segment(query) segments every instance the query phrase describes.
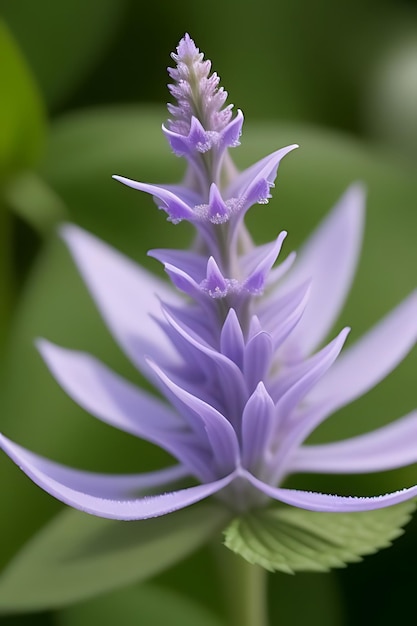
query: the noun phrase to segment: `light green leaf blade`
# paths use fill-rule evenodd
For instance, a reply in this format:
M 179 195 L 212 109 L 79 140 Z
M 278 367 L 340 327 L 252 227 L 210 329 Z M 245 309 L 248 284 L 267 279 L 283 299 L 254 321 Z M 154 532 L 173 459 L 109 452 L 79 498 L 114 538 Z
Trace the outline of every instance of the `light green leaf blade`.
M 221 622 L 204 608 L 184 595 L 153 584 L 147 584 L 137 587 L 132 587 L 62 610 L 56 617 L 57 626 L 91 626 L 91 624 L 100 624 L 100 626 L 130 626 L 137 623 L 143 626 L 203 626 L 221 626 Z
M 250 562 L 261 566 L 271 571 L 280 571 L 286 573 L 301 571 L 325 572 L 334 567 L 344 567 L 347 563 L 360 561 L 362 556 L 373 553 L 382 548 L 390 546 L 392 541 L 403 533 L 402 527 L 408 522 L 416 505 L 413 501 L 374 511 L 354 513 L 319 513 L 296 508 L 282 507 L 256 511 L 234 520 L 225 531 L 225 545 Z
M 32 611 L 60 607 L 149 578 L 183 558 L 203 544 L 220 531 L 227 522 L 228 514 L 224 508 L 211 503 L 204 503 L 163 517 L 136 522 L 117 522 L 91 516 L 67 508 L 42 529 L 21 551 L 11 562 L 0 577 L 0 613 Z
M 1 132 L 0 137 L 0 179 L 10 175 L 14 170 L 31 166 L 39 157 L 43 143 L 44 125 L 44 114 L 41 100 L 34 81 L 23 57 L 17 45 L 4 22 L 0 20 L 0 81 L 2 92 L 0 103 Z

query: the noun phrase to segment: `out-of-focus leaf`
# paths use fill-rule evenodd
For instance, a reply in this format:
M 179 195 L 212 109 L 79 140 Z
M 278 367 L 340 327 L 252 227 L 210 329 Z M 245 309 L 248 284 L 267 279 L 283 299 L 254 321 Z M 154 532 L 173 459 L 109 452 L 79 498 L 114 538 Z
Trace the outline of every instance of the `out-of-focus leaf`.
M 376 139 L 384 141 L 394 148 L 416 158 L 417 153 L 417 32 L 416 30 L 411 38 L 406 32 L 397 34 L 396 40 L 390 42 L 385 50 L 375 62 L 368 80 L 364 86 L 362 95 L 364 115 L 364 120 L 368 130 Z
M 409 522 L 411 514 L 415 509 L 415 502 L 407 502 L 380 510 L 355 513 L 319 513 L 296 508 L 274 508 L 256 511 L 233 521 L 225 531 L 225 545 L 251 563 L 261 566 L 271 571 L 279 571 L 291 574 L 298 571 L 327 571 L 332 568 L 344 567 L 347 563 L 360 561 L 361 557 L 391 545 L 392 540 L 403 534 L 403 526 Z
M 51 233 L 58 223 L 68 219 L 66 207 L 63 202 L 59 197 L 39 176 L 32 172 L 27 172 L 14 178 L 7 186 L 5 193 L 5 199 L 10 209 L 12 210 L 31 226 L 39 235 L 44 236 Z
M 160 518 L 128 523 L 106 520 L 68 509 L 64 511 L 38 533 L 11 562 L 0 577 L 0 612 L 5 613 L 21 612 L 60 607 L 116 589 L 137 581 L 145 580 L 172 565 L 186 556 L 219 532 L 230 517 L 226 509 L 219 505 L 203 503 Z
M 178 247 L 185 244 L 189 231 L 186 224 L 181 224 L 174 230 L 163 212 L 157 211 L 151 197 L 125 188 L 111 178 L 113 174 L 121 174 L 136 179 L 151 181 L 180 181 L 185 168 L 183 162 L 173 155 L 160 129 L 167 113 L 161 108 L 118 107 L 71 114 L 58 120 L 52 125 L 50 139 L 41 173 L 51 187 L 62 197 L 70 212 L 71 219 L 102 237 L 111 240 L 120 248 L 137 259 L 155 269 L 159 269 L 159 264 L 146 259 L 146 252 L 151 247 L 169 245 L 175 235 Z
M 62 101 L 87 75 L 97 62 L 118 28 L 126 6 L 125 0 L 63 0 L 56 2 L 41 0 L 32 3 L 25 0 L 0 0 L 0 12 L 14 33 L 28 59 L 49 104 L 56 104 Z
M 1 359 L 3 356 L 3 345 L 7 332 L 12 298 L 11 294 L 12 286 L 12 265 L 11 258 L 12 254 L 11 249 L 11 230 L 9 217 L 7 209 L 3 200 L 1 198 L 0 203 L 0 351 Z
M 18 169 L 22 169 L 33 165 L 39 157 L 43 142 L 44 126 L 44 120 L 42 104 L 36 86 L 23 57 L 17 45 L 4 22 L 0 20 L 0 83 L 1 87 L 0 110 L 1 127 L 0 140 L 0 181 Z
M 0 18 L 0 83 L 1 87 L 0 108 L 0 189 L 3 193 L 3 185 L 19 170 L 33 166 L 38 159 L 43 145 L 44 125 L 44 118 L 42 104 L 33 78 L 17 45 L 4 22 Z M 3 352 L 3 343 L 7 333 L 12 297 L 12 265 L 11 232 L 7 202 L 1 197 L 0 204 L 0 351 Z
M 172 591 L 155 585 L 146 584 L 141 586 L 119 591 L 89 602 L 83 603 L 62 611 L 56 617 L 57 626 L 90 626 L 95 623 L 104 626 L 130 626 L 136 622 L 143 626 L 205 626 L 221 626 L 222 622 L 216 617 L 184 595 Z

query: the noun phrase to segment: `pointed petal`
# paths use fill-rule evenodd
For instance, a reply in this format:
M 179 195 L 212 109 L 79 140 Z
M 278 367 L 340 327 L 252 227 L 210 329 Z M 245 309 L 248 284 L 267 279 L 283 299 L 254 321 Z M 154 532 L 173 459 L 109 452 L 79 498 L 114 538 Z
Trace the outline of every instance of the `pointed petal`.
M 209 197 L 208 212 L 208 217 L 210 221 L 214 224 L 221 224 L 229 220 L 229 211 L 227 207 L 217 186 L 213 182 L 210 187 Z
M 326 372 L 332 365 L 337 358 L 343 346 L 350 329 L 345 327 L 336 338 L 315 355 L 299 365 L 289 368 L 287 372 L 277 379 L 276 383 L 273 387 L 273 392 L 271 387 L 271 394 L 276 403 L 278 421 L 287 420 L 291 412 L 294 408 L 305 396 L 308 392 Z
M 216 299 L 226 297 L 229 287 L 229 285 L 219 268 L 214 258 L 210 256 L 207 262 L 206 271 L 206 277 L 202 283 L 201 288 L 208 293 L 210 297 Z
M 290 473 L 302 472 L 335 473 L 349 474 L 354 473 L 377 472 L 401 467 L 417 462 L 417 410 L 408 415 L 388 425 L 366 434 L 345 440 L 329 444 L 301 446 L 291 461 Z
M 147 254 L 151 257 L 156 259 L 164 265 L 168 265 L 173 266 L 189 275 L 192 279 L 198 283 L 202 281 L 205 276 L 207 261 L 206 257 L 188 250 L 162 249 L 151 249 Z
M 39 340 L 38 347 L 49 369 L 57 381 L 75 402 L 104 422 L 162 447 L 178 458 L 182 458 L 182 449 L 192 441 L 191 432 L 187 432 L 185 422 L 166 405 L 161 401 L 140 389 L 116 374 L 93 357 L 88 354 L 59 347 L 45 340 Z
M 156 295 L 157 294 L 165 301 L 172 304 L 179 304 L 183 302 L 171 287 L 92 235 L 73 225 L 65 225 L 60 233 L 67 244 L 95 302 L 108 327 L 125 352 L 146 377 L 149 373 L 144 358 L 144 354 L 154 357 L 165 355 L 175 359 L 175 352 L 163 332 L 151 316 L 156 317 L 160 316 L 160 301 Z
M 292 251 L 287 257 L 287 258 L 275 267 L 273 267 L 269 273 L 267 280 L 267 288 L 273 288 L 289 270 L 293 265 L 297 256 L 295 251 Z
M 241 473 L 248 481 L 266 495 L 274 499 L 299 508 L 315 511 L 341 513 L 367 511 L 383 508 L 397 504 L 413 498 L 417 496 L 417 486 L 383 495 L 371 497 L 364 497 L 342 496 L 302 491 L 298 490 L 273 487 L 257 479 L 246 471 Z
M 263 383 L 260 382 L 246 404 L 242 417 L 242 463 L 246 468 L 251 469 L 261 460 L 270 439 L 272 433 L 274 416 L 275 409 L 274 404 Z
M 141 492 L 159 488 L 186 478 L 190 475 L 188 470 L 182 464 L 156 471 L 138 474 L 104 474 L 81 470 L 69 467 L 50 460 L 34 453 L 13 442 L 0 433 L 0 446 L 17 464 L 21 459 L 29 464 L 35 465 L 43 472 L 54 477 L 56 481 L 66 484 L 70 488 L 88 493 L 93 493 L 98 497 L 115 499 L 133 497 Z
M 247 397 L 242 374 L 237 365 L 233 361 L 204 342 L 192 329 L 181 323 L 167 311 L 165 310 L 166 319 L 175 331 L 199 352 L 209 358 L 209 369 L 213 371 L 213 366 L 220 372 L 220 379 L 219 383 L 224 389 L 224 394 L 226 398 L 229 394 L 235 402 L 239 398 Z M 210 377 L 210 371 L 206 371 L 206 375 L 209 380 Z M 204 369 L 204 364 L 201 362 L 201 369 Z
M 141 498 L 129 497 L 125 492 L 135 489 L 135 479 L 141 489 L 145 480 L 140 476 L 114 476 L 106 477 L 71 469 L 34 454 L 0 435 L 0 446 L 21 469 L 39 486 L 56 498 L 69 505 L 91 514 L 111 519 L 128 520 L 138 520 L 163 515 L 185 507 L 206 498 L 227 486 L 234 479 L 233 474 L 210 483 L 166 493 L 156 496 L 146 496 Z M 105 482 L 109 479 L 108 486 Z
M 270 368 L 273 353 L 273 349 L 271 337 L 267 332 L 261 331 L 249 339 L 246 345 L 244 353 L 244 363 L 243 368 L 245 379 L 250 394 L 253 391 L 260 381 L 265 378 Z
M 259 195 L 254 191 L 259 188 L 259 183 L 265 181 L 268 187 L 272 186 L 276 177 L 280 162 L 284 156 L 299 146 L 294 144 L 283 148 L 265 157 L 236 176 L 227 189 L 225 196 L 226 198 L 237 197 L 244 197 L 246 208 L 259 201 Z M 261 201 L 267 201 L 266 196 Z
M 195 424 L 195 428 L 197 433 L 201 438 L 204 431 L 210 444 L 214 459 L 214 463 L 218 471 L 228 473 L 232 471 L 239 463 L 240 456 L 238 439 L 232 426 L 228 420 L 218 411 L 211 405 L 190 393 L 175 383 L 167 376 L 165 372 L 154 363 L 149 364 L 154 370 L 163 384 L 169 392 L 175 403 L 187 411 L 189 415 L 191 424 Z M 205 438 L 201 440 L 203 444 Z
M 310 354 L 325 338 L 339 314 L 351 285 L 360 251 L 364 220 L 364 191 L 360 185 L 353 185 L 346 192 L 334 209 L 308 240 L 298 255 L 296 261 L 283 286 L 287 289 L 304 280 L 312 278 L 312 289 L 309 304 L 302 319 L 294 334 L 294 342 L 299 344 L 304 355 Z
M 220 148 L 221 150 L 228 147 L 236 147 L 240 145 L 239 139 L 241 135 L 244 118 L 242 111 L 239 108 L 236 115 L 226 126 L 220 133 Z
M 325 402 L 328 414 L 360 397 L 384 378 L 400 363 L 415 344 L 417 339 L 417 291 L 415 291 L 376 326 L 344 353 L 335 365 L 309 394 L 308 399 L 310 403 Z
M 245 345 L 243 333 L 236 313 L 234 309 L 230 309 L 222 328 L 220 339 L 220 345 L 221 353 L 236 364 L 241 370 L 243 366 L 243 360 Z
M 185 220 L 194 221 L 195 215 L 191 207 L 178 195 L 174 193 L 168 188 L 151 184 L 136 181 L 120 176 L 114 175 L 113 179 L 125 185 L 137 190 L 150 194 L 159 200 L 158 206 L 168 214 L 170 222 L 177 223 L 185 219 Z
M 245 268 L 245 272 L 248 276 L 244 283 L 244 287 L 252 294 L 257 294 L 262 293 L 270 271 L 272 267 L 277 259 L 282 247 L 283 242 L 287 235 L 287 231 L 282 231 L 274 242 L 265 246 L 262 246 L 262 253 L 258 250 L 258 254 L 255 258 L 256 263 L 255 266 Z
M 188 273 L 169 263 L 166 263 L 164 267 L 165 270 L 176 288 L 193 298 L 199 301 L 204 301 L 206 298 L 199 285 Z
M 274 350 L 277 350 L 287 338 L 301 319 L 307 305 L 309 297 L 311 285 L 311 280 L 306 282 L 285 294 L 268 302 L 267 306 L 263 306 L 259 313 L 260 318 L 263 324 L 271 334 Z

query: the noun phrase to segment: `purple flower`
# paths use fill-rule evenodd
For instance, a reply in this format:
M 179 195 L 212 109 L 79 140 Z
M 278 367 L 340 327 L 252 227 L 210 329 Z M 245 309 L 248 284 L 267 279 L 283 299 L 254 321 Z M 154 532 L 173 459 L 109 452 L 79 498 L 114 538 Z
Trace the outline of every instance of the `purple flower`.
M 417 411 L 369 434 L 330 444 L 304 445 L 306 439 L 329 415 L 367 392 L 390 372 L 412 348 L 417 338 L 417 295 L 416 291 L 357 343 L 340 354 L 350 329 L 344 328 L 331 342 L 318 350 L 342 307 L 355 270 L 363 231 L 364 193 L 360 185 L 351 186 L 331 213 L 307 241 L 297 258 L 292 254 L 276 265 L 286 233 L 282 232 L 273 242 L 255 247 L 243 221 L 247 210 L 255 204 L 268 202 L 281 159 L 296 146 L 280 149 L 240 173 L 235 169 L 228 150 L 238 145 L 244 116 L 225 105 L 227 94 L 188 34 L 177 47 L 170 91 L 177 104 L 168 106 L 172 118 L 163 130 L 175 154 L 187 158 L 188 170 L 182 185 L 153 185 L 116 177 L 121 183 L 150 194 L 172 222 L 190 221 L 198 233 L 191 250 L 159 249 L 149 253 L 163 264 L 173 286 L 163 282 L 76 226 L 66 225 L 61 232 L 107 325 L 132 362 L 157 388 L 164 400 L 139 389 L 88 354 L 59 347 L 45 340 L 38 341 L 39 350 L 56 380 L 77 403 L 103 421 L 164 448 L 177 460 L 174 466 L 160 471 L 135 475 L 103 475 L 69 468 L 38 456 L 1 436 L 0 446 L 38 485 L 65 503 L 95 515 L 118 519 L 143 519 L 175 511 L 215 494 L 228 507 L 239 512 L 266 505 L 271 499 L 313 511 L 349 512 L 383 508 L 417 496 L 417 486 L 378 497 L 345 497 L 281 488 L 286 477 L 297 472 L 340 473 L 372 472 L 400 467 L 417 461 Z M 168 490 L 178 480 L 188 480 L 190 487 Z M 142 495 L 152 489 L 159 495 Z

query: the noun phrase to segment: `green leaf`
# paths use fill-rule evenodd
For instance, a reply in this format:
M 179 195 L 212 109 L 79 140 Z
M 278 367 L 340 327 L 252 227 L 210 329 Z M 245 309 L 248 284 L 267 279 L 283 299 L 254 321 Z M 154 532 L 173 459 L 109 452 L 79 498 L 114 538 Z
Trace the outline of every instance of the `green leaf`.
M 97 63 L 119 27 L 126 5 L 126 0 L 62 0 L 55 2 L 48 0 L 37 0 L 31 3 L 24 0 L 0 0 L 0 11 L 18 40 L 49 104 L 57 104 L 73 91 Z
M 163 517 L 136 522 L 118 522 L 90 516 L 71 509 L 66 509 L 49 523 L 28 543 L 3 572 L 0 578 L 0 609 L 1 613 L 30 611 L 60 607 L 139 581 L 147 579 L 178 561 L 207 541 L 227 523 L 228 514 L 224 508 L 211 503 L 204 503 Z
M 2 124 L 0 138 L 0 178 L 11 174 L 14 170 L 31 166 L 38 159 L 42 147 L 44 130 L 44 114 L 41 101 L 36 86 L 17 45 L 4 23 L 0 20 L 0 82 L 2 89 L 2 95 L 0 101 L 0 117 Z
M 34 229 L 39 235 L 44 236 L 51 233 L 56 227 L 58 223 L 68 219 L 67 212 L 65 205 L 59 196 L 37 175 L 32 172 L 27 172 L 14 178 L 5 189 L 5 198 L 8 206 Z
M 220 620 L 212 615 L 204 608 L 184 595 L 153 584 L 147 584 L 122 590 L 75 606 L 60 612 L 55 619 L 58 626 L 90 626 L 95 623 L 101 626 L 130 626 L 136 623 L 146 626 L 197 626 L 221 626 Z
M 344 567 L 347 563 L 360 561 L 362 556 L 373 553 L 380 549 L 391 545 L 391 541 L 403 533 L 402 527 L 408 522 L 416 506 L 415 502 L 406 502 L 395 506 L 374 511 L 354 513 L 324 513 L 308 511 L 296 508 L 282 507 L 256 511 L 234 520 L 225 531 L 225 545 L 251 563 L 259 565 L 271 571 L 280 571 L 286 573 L 293 573 L 297 571 L 327 571 L 333 567 Z

